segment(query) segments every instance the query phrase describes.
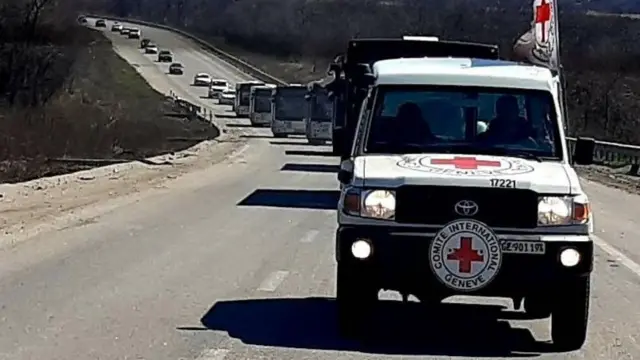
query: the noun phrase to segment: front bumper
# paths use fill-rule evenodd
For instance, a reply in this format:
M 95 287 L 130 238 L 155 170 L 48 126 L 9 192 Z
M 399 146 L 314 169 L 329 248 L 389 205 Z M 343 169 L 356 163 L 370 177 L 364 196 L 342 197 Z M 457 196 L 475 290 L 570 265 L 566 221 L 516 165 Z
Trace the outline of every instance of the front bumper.
M 503 253 L 501 266 L 495 278 L 486 286 L 471 293 L 458 291 L 443 285 L 432 271 L 429 262 L 429 247 L 433 238 L 421 235 L 418 228 L 367 226 L 340 226 L 336 233 L 336 261 L 346 262 L 358 269 L 358 273 L 363 273 L 382 289 L 394 290 L 414 294 L 428 294 L 443 298 L 455 295 L 495 296 L 500 297 L 525 297 L 529 294 L 551 291 L 574 278 L 589 275 L 593 266 L 593 242 L 589 240 L 585 241 L 585 236 L 575 236 L 576 241 L 572 241 L 570 236 L 565 236 L 563 241 L 546 241 L 545 255 Z M 351 246 L 358 239 L 366 239 L 371 244 L 372 250 L 371 256 L 365 259 L 356 259 L 351 252 Z M 566 267 L 561 264 L 559 255 L 561 251 L 570 247 L 581 253 L 581 261 L 573 267 Z M 509 235 L 498 235 L 502 239 L 509 240 Z

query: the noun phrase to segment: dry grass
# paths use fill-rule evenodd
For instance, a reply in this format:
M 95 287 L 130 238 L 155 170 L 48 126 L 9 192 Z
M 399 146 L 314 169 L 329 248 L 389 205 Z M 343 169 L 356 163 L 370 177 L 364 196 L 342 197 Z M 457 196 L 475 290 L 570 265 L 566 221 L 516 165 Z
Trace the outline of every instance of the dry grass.
M 212 125 L 198 120 L 190 121 L 185 117 L 167 115 L 182 111 L 162 95 L 151 88 L 139 74 L 113 51 L 110 42 L 99 33 L 89 29 L 79 28 L 86 45 L 77 54 L 71 73 L 67 75 L 65 83 L 48 103 L 39 108 L 0 108 L 0 176 L 0 182 L 17 182 L 50 175 L 55 175 L 86 168 L 77 164 L 51 164 L 46 159 L 60 157 L 91 158 L 125 158 L 148 157 L 182 150 L 195 144 L 195 142 L 171 142 L 166 138 L 173 137 L 216 138 L 220 131 Z

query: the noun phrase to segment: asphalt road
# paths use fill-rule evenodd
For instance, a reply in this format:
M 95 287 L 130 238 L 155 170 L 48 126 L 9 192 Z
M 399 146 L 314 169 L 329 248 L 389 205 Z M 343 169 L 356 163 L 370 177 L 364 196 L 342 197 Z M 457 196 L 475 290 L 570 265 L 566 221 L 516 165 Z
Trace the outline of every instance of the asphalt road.
M 176 180 L 149 198 L 60 231 L 40 236 L 0 254 L 0 359 L 151 359 L 155 360 L 176 359 L 236 360 L 251 359 L 383 359 L 395 354 L 398 358 L 515 357 L 557 359 L 640 359 L 640 312 L 640 248 L 639 239 L 640 198 L 590 182 L 585 184 L 596 206 L 598 236 L 589 340 L 582 351 L 571 353 L 550 353 L 547 322 L 514 320 L 514 314 L 498 313 L 486 303 L 501 305 L 505 302 L 470 300 L 474 305 L 461 308 L 452 304 L 427 317 L 416 316 L 412 305 L 400 308 L 387 303 L 381 307 L 372 341 L 359 343 L 342 340 L 335 333 L 333 235 L 335 227 L 336 159 L 325 155 L 329 148 L 308 146 L 303 139 L 272 140 L 266 130 L 237 127 L 249 121 L 218 117 L 216 121 L 248 138 L 248 144 L 229 160 Z M 165 77 L 167 65 L 157 64 L 136 49 L 137 43 L 110 34 L 118 51 L 158 89 L 169 87 L 211 108 L 215 114 L 224 115 L 229 110 L 201 97 L 206 91 L 189 85 L 195 72 L 206 71 L 234 82 L 248 77 L 187 41 L 169 32 L 142 27 L 143 35 L 172 50 L 188 70 L 185 76 Z M 407 328 L 422 329 L 421 333 L 410 333 Z

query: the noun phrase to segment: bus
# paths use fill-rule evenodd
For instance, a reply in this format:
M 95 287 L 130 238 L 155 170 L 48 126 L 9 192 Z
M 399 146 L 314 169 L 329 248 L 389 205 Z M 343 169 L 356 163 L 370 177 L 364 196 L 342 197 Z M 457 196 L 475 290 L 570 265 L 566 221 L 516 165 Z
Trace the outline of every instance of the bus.
M 307 101 L 305 99 L 307 92 L 307 88 L 300 84 L 293 84 L 289 85 L 279 86 L 272 90 L 272 109 L 273 117 L 271 125 L 271 129 L 275 138 L 283 138 L 289 135 L 305 135 L 305 123 L 304 119 L 306 114 Z
M 272 91 L 275 86 L 276 85 L 266 84 L 265 85 L 255 86 L 251 87 L 250 94 L 249 119 L 252 126 L 270 126 L 272 119 L 271 105 L 272 101 Z
M 334 114 L 334 102 L 329 96 L 328 90 L 321 83 L 313 82 L 308 85 L 307 89 L 306 102 L 307 102 L 305 120 L 306 136 L 310 144 L 315 145 L 319 145 L 332 140 L 332 135 L 333 131 L 332 127 Z
M 234 111 L 238 117 L 245 117 L 249 116 L 250 96 L 251 88 L 257 86 L 264 85 L 264 83 L 259 81 L 248 81 L 236 83 L 236 95 L 235 102 L 233 107 Z

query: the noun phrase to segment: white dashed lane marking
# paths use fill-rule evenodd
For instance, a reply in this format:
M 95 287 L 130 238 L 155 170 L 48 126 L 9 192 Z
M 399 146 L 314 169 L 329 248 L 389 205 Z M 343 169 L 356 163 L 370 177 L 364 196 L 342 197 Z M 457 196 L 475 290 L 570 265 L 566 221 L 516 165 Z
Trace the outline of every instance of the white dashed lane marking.
M 258 289 L 259 291 L 272 292 L 276 290 L 285 279 L 289 273 L 288 271 L 277 271 L 270 274 L 261 284 Z
M 309 243 L 313 242 L 318 235 L 319 235 L 319 231 L 317 230 L 312 230 L 308 232 L 300 239 L 300 242 L 305 243 Z

